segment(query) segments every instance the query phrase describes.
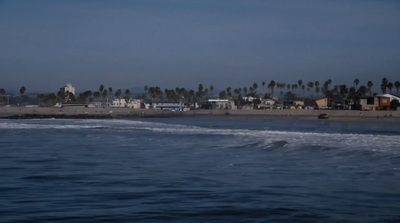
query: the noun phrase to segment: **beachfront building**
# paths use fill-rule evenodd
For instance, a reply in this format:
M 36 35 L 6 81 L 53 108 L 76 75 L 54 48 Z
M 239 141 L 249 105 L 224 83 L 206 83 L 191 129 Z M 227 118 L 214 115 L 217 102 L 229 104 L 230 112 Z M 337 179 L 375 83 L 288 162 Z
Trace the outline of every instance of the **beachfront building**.
M 390 93 L 386 94 L 384 94 L 376 96 L 379 98 L 380 105 L 379 103 L 381 109 L 386 109 L 390 108 L 390 105 L 392 101 L 397 100 L 399 103 L 400 101 L 400 97 L 399 95 L 395 95 Z
M 381 94 L 383 95 L 379 95 L 376 97 L 383 98 L 387 98 L 389 99 L 389 103 L 393 101 L 394 100 L 398 100 L 396 101 L 400 102 L 400 97 L 399 95 L 389 94 Z
M 330 107 L 334 109 L 339 110 L 348 109 L 348 105 L 350 102 L 345 99 L 342 95 L 338 94 L 336 95 L 334 95 L 331 101 Z
M 265 99 L 261 99 L 260 105 L 259 103 L 257 106 L 257 108 L 260 109 L 271 109 L 275 108 L 276 100 L 269 98 Z
M 281 106 L 282 106 L 283 109 L 303 109 L 305 106 L 305 102 L 301 100 L 285 100 L 287 101 L 283 101 Z
M 66 85 L 60 88 L 60 92 L 64 94 L 67 92 L 72 93 L 74 96 L 75 94 L 75 87 L 74 87 L 69 83 L 66 84 Z
M 377 97 L 379 101 L 379 109 L 382 110 L 388 110 L 390 107 L 391 98 L 386 96 L 382 96 L 384 95 L 380 96 Z
M 246 96 L 242 98 L 244 101 L 248 102 L 252 102 L 257 99 L 258 99 L 258 97 Z
M 125 99 L 114 99 L 112 103 L 112 107 L 120 108 L 124 108 L 127 107 L 127 101 L 126 103 Z
M 294 105 L 296 109 L 300 109 L 304 108 L 305 104 L 303 100 L 295 100 L 293 101 L 293 105 Z
M 127 107 L 129 108 L 136 109 L 140 109 L 141 107 L 141 102 L 142 104 L 141 100 L 137 99 L 130 99 L 128 103 L 127 102 Z
M 390 98 L 390 101 L 397 100 L 400 102 L 400 96 L 398 95 L 393 94 L 389 93 L 385 94 L 377 95 L 377 97 L 385 97 Z
M 368 97 L 361 97 L 359 101 L 360 107 L 361 105 L 361 110 L 371 111 L 372 110 L 377 110 L 379 107 L 379 99 L 378 97 L 374 97 L 370 96 Z M 390 107 L 390 104 L 389 105 Z
M 319 109 L 328 109 L 328 108 L 330 104 L 330 99 L 327 97 L 322 97 L 324 98 L 319 98 L 315 100 L 316 104 L 318 108 Z
M 209 106 L 210 109 L 216 109 L 233 110 L 237 109 L 237 107 L 234 102 L 234 100 L 228 99 L 209 99 L 207 102 Z

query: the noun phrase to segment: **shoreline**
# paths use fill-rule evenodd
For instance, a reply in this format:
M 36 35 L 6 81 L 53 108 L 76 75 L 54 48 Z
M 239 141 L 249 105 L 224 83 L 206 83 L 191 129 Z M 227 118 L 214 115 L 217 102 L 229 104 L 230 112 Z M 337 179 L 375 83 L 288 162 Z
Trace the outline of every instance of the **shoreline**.
M 0 107 L 0 119 L 39 119 L 44 118 L 67 119 L 108 119 L 141 118 L 162 118 L 185 117 L 229 118 L 260 119 L 268 120 L 273 119 L 313 120 L 326 121 L 356 121 L 391 122 L 400 123 L 400 111 L 363 111 L 341 110 L 200 110 L 193 110 L 181 112 L 155 110 L 151 109 L 110 108 L 70 108 L 26 107 Z M 330 119 L 318 119 L 317 116 L 322 113 L 327 113 Z

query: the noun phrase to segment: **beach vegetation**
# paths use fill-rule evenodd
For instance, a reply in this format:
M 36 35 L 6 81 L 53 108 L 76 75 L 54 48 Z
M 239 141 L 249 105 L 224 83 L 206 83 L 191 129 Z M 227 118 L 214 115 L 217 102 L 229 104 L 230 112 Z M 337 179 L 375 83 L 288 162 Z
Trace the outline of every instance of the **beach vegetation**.
M 26 88 L 27 87 L 23 86 L 21 87 L 19 93 L 20 91 L 20 96 L 22 97 L 25 93 L 26 92 Z
M 396 92 L 399 93 L 400 83 L 400 81 L 395 81 L 394 86 L 396 88 Z
M 360 82 L 361 81 L 357 78 L 352 82 L 354 83 L 354 87 L 357 89 Z
M 39 102 L 39 106 L 44 107 L 54 107 L 56 104 L 61 102 L 60 97 L 54 93 L 50 93 L 48 94 L 39 94 L 38 96 Z

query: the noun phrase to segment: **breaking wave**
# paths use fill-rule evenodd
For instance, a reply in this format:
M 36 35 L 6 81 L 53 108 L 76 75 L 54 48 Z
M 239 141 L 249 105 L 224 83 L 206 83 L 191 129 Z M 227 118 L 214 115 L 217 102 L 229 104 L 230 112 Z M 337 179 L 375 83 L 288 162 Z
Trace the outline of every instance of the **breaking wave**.
M 186 135 L 230 136 L 237 137 L 241 139 L 236 141 L 232 147 L 251 148 L 261 148 L 265 149 L 274 148 L 283 148 L 295 145 L 297 147 L 307 146 L 315 148 L 322 145 L 327 148 L 337 147 L 354 148 L 366 148 L 373 151 L 397 151 L 397 148 L 400 143 L 400 135 L 368 134 L 338 133 L 293 131 L 268 130 L 260 129 L 248 129 L 218 128 L 202 127 L 189 125 L 161 123 L 161 122 L 129 120 L 47 120 L 11 121 L 7 120 L 0 123 L 0 129 L 102 129 L 109 129 L 115 131 L 145 131 L 159 134 Z

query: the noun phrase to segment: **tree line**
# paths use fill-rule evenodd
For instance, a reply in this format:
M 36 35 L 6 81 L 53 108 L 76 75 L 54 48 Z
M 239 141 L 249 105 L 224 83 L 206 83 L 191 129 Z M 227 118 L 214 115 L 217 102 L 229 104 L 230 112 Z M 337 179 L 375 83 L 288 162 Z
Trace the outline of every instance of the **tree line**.
M 356 99 L 365 96 L 373 96 L 372 88 L 375 84 L 371 81 L 367 81 L 364 86 L 357 77 L 351 86 L 345 84 L 333 85 L 333 81 L 329 79 L 323 82 L 315 81 L 304 81 L 300 79 L 296 82 L 287 84 L 283 82 L 276 82 L 274 79 L 268 82 L 262 81 L 259 85 L 256 81 L 252 85 L 237 88 L 227 87 L 219 92 L 214 92 L 215 88 L 212 84 L 208 88 L 199 83 L 197 89 L 187 89 L 183 87 L 179 87 L 163 90 L 158 86 L 144 86 L 145 94 L 140 95 L 136 95 L 136 98 L 147 100 L 150 102 L 161 101 L 192 103 L 199 103 L 209 98 L 232 99 L 243 103 L 246 97 L 254 97 L 273 98 L 275 97 L 289 99 L 299 99 L 324 97 L 328 97 L 332 98 L 338 95 L 347 99 Z M 38 98 L 41 106 L 52 106 L 57 103 L 78 103 L 85 104 L 95 102 L 107 103 L 115 99 L 124 99 L 128 101 L 132 96 L 129 89 L 124 90 L 119 89 L 115 90 L 111 87 L 106 88 L 102 83 L 96 91 L 87 90 L 77 95 L 72 94 L 72 92 L 63 92 L 44 94 L 39 94 Z M 400 87 L 400 81 L 391 82 L 386 78 L 382 78 L 380 85 L 380 89 L 382 93 L 393 93 L 394 89 L 398 94 Z M 4 88 L 0 88 L 0 98 L 4 104 L 6 93 Z M 23 97 L 27 90 L 25 86 L 20 87 L 20 97 Z
M 281 97 L 289 99 L 299 99 L 325 97 L 332 98 L 339 95 L 340 96 L 347 99 L 355 99 L 366 96 L 373 96 L 372 88 L 375 84 L 371 81 L 367 81 L 363 86 L 358 78 L 355 78 L 351 87 L 345 84 L 333 85 L 333 81 L 329 79 L 321 83 L 318 81 L 304 81 L 300 79 L 296 83 L 287 84 L 283 82 L 277 82 L 273 80 L 268 82 L 264 81 L 261 82 L 261 88 L 255 81 L 251 86 L 232 89 L 232 87 L 228 87 L 217 94 L 219 99 L 234 99 L 239 100 L 245 97 L 259 97 L 268 98 Z M 171 101 L 198 102 L 210 97 L 215 97 L 214 90 L 214 86 L 212 85 L 207 89 L 201 84 L 199 84 L 197 91 L 192 89 L 188 90 L 184 88 L 166 89 L 163 92 L 160 87 L 150 87 L 146 85 L 144 89 L 146 93 L 151 99 L 160 101 L 165 100 Z M 387 78 L 383 78 L 380 84 L 380 89 L 382 93 L 393 93 L 394 88 L 398 94 L 400 87 L 400 81 L 390 82 Z

